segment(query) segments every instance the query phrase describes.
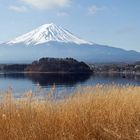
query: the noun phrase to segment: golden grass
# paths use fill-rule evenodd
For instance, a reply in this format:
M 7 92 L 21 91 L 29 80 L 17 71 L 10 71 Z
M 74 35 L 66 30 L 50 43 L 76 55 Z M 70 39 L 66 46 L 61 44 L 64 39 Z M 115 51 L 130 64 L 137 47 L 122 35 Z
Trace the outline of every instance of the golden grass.
M 114 86 L 116 85 L 106 86 L 98 85 L 94 87 L 87 87 L 80 89 L 70 97 L 62 100 L 56 101 L 45 99 L 47 100 L 38 100 L 32 97 L 31 91 L 28 93 L 28 97 L 23 99 L 14 99 L 12 96 L 11 91 L 8 91 L 5 98 L 1 101 L 0 108 L 0 140 L 140 140 L 140 87 L 126 86 Z

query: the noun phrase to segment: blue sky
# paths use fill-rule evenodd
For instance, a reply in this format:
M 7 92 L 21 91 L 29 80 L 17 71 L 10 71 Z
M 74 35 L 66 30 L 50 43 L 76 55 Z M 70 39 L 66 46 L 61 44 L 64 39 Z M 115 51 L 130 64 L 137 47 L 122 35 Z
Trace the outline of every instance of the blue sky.
M 0 38 L 0 42 L 3 42 L 12 39 L 37 27 L 43 24 L 50 23 L 54 23 L 60 25 L 65 28 L 82 38 L 99 44 L 103 44 L 112 46 L 122 48 L 129 50 L 135 50 L 140 51 L 140 7 L 140 0 L 5 0 L 0 2 L 0 31 L 1 33 Z

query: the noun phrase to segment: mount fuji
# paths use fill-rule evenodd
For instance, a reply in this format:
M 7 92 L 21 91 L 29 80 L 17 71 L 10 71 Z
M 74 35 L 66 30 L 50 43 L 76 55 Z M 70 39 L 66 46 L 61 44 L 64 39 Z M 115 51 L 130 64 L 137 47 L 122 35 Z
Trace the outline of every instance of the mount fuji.
M 24 43 L 26 45 L 37 45 L 50 42 L 52 41 L 67 43 L 71 43 L 80 44 L 78 45 L 82 44 L 86 44 L 90 43 L 86 41 L 79 38 L 75 36 L 71 33 L 68 31 L 64 29 L 60 26 L 56 26 L 55 24 L 51 23 L 52 24 L 47 24 L 43 25 L 36 29 L 28 33 L 14 39 L 14 40 L 7 42 L 7 44 L 11 44 Z
M 36 29 L 30 32 L 16 38 L 10 41 L 0 44 L 0 63 L 30 63 L 35 60 L 39 59 L 43 57 L 48 57 L 61 58 L 70 57 L 83 61 L 91 63 L 98 62 L 108 62 L 128 62 L 139 61 L 140 59 L 140 53 L 135 51 L 127 51 L 123 49 L 117 48 L 112 47 L 104 45 L 100 45 L 92 42 L 86 41 L 76 36 L 67 30 L 64 29 L 60 26 L 54 25 L 56 24 L 50 23 L 52 24 L 47 24 L 43 25 Z

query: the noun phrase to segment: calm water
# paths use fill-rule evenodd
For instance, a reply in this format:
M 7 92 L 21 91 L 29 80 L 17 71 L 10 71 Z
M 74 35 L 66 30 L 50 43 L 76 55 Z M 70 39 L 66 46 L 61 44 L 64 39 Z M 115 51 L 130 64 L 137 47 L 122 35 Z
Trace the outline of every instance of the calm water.
M 42 95 L 47 94 L 47 92 L 51 90 L 50 89 L 55 83 L 56 89 L 55 91 L 58 97 L 59 94 L 66 94 L 70 93 L 80 86 L 94 85 L 99 84 L 110 84 L 112 83 L 125 85 L 127 84 L 140 86 L 140 75 L 127 75 L 124 79 L 124 76 L 119 74 L 109 75 L 106 74 L 102 75 L 81 75 L 73 74 L 69 75 L 65 74 L 64 75 L 60 74 L 61 75 L 53 74 L 30 74 L 12 73 L 9 73 L 5 74 L 0 74 L 0 91 L 5 91 L 8 87 L 12 87 L 14 94 L 16 97 L 20 97 L 25 92 L 29 90 L 31 90 L 36 91 L 38 85 L 40 86 L 42 90 Z

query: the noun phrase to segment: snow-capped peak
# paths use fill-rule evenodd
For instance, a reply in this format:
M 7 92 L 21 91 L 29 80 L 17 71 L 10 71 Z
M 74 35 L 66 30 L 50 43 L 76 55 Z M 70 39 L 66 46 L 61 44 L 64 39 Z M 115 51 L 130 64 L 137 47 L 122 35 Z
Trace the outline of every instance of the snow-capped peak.
M 67 43 L 86 44 L 92 44 L 92 43 L 81 39 L 75 36 L 71 33 L 68 31 L 64 29 L 60 26 L 54 25 L 56 24 L 50 23 L 52 24 L 47 24 L 43 25 L 36 29 L 30 32 L 16 38 L 15 39 L 8 42 L 7 43 L 7 44 L 11 44 L 24 43 L 27 45 L 36 45 L 49 42 L 52 41 L 62 42 Z

